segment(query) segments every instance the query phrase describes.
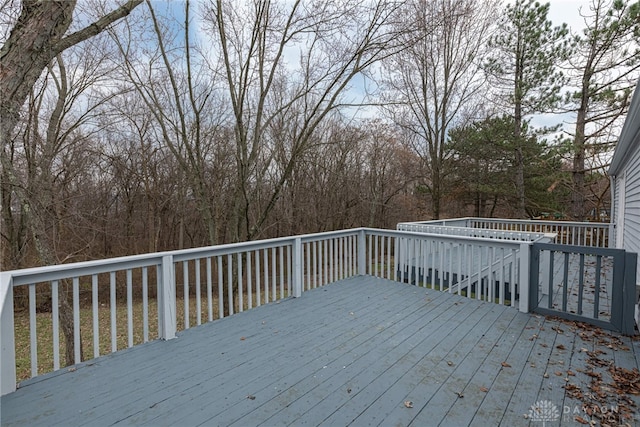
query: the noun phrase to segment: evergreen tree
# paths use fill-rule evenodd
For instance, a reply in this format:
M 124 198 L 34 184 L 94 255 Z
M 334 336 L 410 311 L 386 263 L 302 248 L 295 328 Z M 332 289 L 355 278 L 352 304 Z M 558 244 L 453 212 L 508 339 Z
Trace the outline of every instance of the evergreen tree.
M 465 126 L 452 129 L 450 133 L 450 147 L 456 160 L 458 181 L 466 200 L 474 206 L 474 216 L 483 217 L 492 217 L 496 215 L 512 215 L 518 198 L 514 171 L 517 167 L 518 153 L 529 159 L 523 168 L 525 185 L 528 190 L 527 216 L 537 216 L 543 211 L 557 211 L 562 197 L 556 184 L 562 179 L 561 160 L 556 151 L 530 130 L 526 121 L 519 132 L 519 144 L 513 138 L 514 118 L 504 115 L 500 117 L 491 117 Z
M 524 169 L 527 161 L 523 148 L 524 143 L 521 132 L 526 116 L 554 110 L 560 100 L 560 90 L 567 80 L 557 66 L 566 59 L 570 51 L 567 26 L 554 27 L 548 18 L 549 4 L 542 4 L 533 0 L 518 0 L 513 4 L 506 5 L 504 16 L 498 23 L 498 31 L 490 41 L 490 46 L 495 49 L 486 64 L 486 70 L 493 81 L 504 109 L 511 112 L 513 119 L 513 140 L 515 144 L 515 181 L 517 196 L 517 216 L 525 218 L 527 205 L 525 191 Z

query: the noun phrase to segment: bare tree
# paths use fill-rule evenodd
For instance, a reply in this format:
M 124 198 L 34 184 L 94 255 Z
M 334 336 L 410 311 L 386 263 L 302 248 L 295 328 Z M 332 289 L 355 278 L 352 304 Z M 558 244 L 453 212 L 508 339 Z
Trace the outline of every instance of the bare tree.
M 206 230 L 207 239 L 200 244 L 216 244 L 218 240 L 218 224 L 214 183 L 208 182 L 207 169 L 209 164 L 215 162 L 213 142 L 226 117 L 216 97 L 216 75 L 208 69 L 202 56 L 196 57 L 197 49 L 193 46 L 192 27 L 192 5 L 188 0 L 184 4 L 184 22 L 169 21 L 175 18 L 164 16 L 148 1 L 146 22 L 127 22 L 124 33 L 111 32 L 123 59 L 120 63 L 125 79 L 133 88 L 154 118 L 156 136 L 174 156 L 178 163 L 184 184 L 177 190 L 182 194 L 191 193 L 195 201 L 197 211 Z M 152 46 L 151 58 L 144 52 Z M 141 32 L 147 21 L 152 26 Z M 148 40 L 142 39 L 149 36 Z
M 11 138 L 3 141 L 2 166 L 3 205 L 7 207 L 2 218 L 8 233 L 2 237 L 9 241 L 11 250 L 9 257 L 15 263 L 10 267 L 17 268 L 34 265 L 62 263 L 71 259 L 82 260 L 91 237 L 74 231 L 78 223 L 71 223 L 81 215 L 74 209 L 73 199 L 77 197 L 74 186 L 84 175 L 89 160 L 88 151 L 92 135 L 97 131 L 93 124 L 100 105 L 115 94 L 111 91 L 102 89 L 110 69 L 104 67 L 104 57 L 108 52 L 100 48 L 88 55 L 94 47 L 85 43 L 65 50 L 46 65 L 46 71 L 30 89 L 22 120 L 16 126 Z M 73 318 L 64 282 L 61 293 L 61 325 L 67 339 L 67 364 L 73 363 Z M 25 263 L 24 255 L 30 249 L 36 256 Z
M 479 2 L 468 0 L 440 0 L 432 2 L 414 1 L 407 5 L 404 15 L 410 17 L 412 24 L 410 31 L 403 36 L 407 49 L 385 61 L 386 76 L 384 83 L 392 106 L 388 109 L 393 119 L 406 133 L 406 143 L 422 158 L 424 170 L 423 184 L 430 193 L 432 218 L 439 218 L 444 188 L 444 180 L 447 174 L 446 166 L 450 153 L 447 147 L 448 129 L 463 122 L 479 103 L 478 96 L 484 82 L 478 66 L 490 28 L 495 19 L 496 6 L 494 1 Z
M 569 111 L 576 112 L 576 119 L 571 150 L 573 154 L 572 165 L 571 212 L 574 220 L 584 220 L 589 208 L 587 201 L 587 188 L 585 177 L 592 168 L 585 163 L 588 155 L 596 156 L 610 149 L 616 138 L 609 138 L 611 128 L 620 125 L 619 119 L 626 113 L 633 88 L 637 82 L 640 69 L 640 45 L 637 40 L 640 29 L 640 2 L 597 0 L 593 0 L 589 6 L 589 11 L 581 12 L 586 26 L 581 35 L 576 36 L 576 54 L 569 60 L 577 89 L 568 93 Z
M 98 34 L 113 23 L 129 14 L 143 0 L 129 0 L 111 12 L 101 17 L 90 25 L 71 34 L 66 34 L 71 24 L 77 0 L 23 0 L 21 12 L 8 38 L 0 50 L 0 92 L 2 99 L 0 106 L 0 138 L 5 142 L 9 141 L 12 133 L 19 120 L 20 111 L 32 88 L 47 66 L 56 57 L 65 50 Z
M 205 17 L 214 41 L 214 51 L 223 67 L 229 101 L 231 106 L 236 152 L 236 186 L 234 190 L 233 215 L 231 230 L 233 240 L 252 239 L 259 235 L 294 170 L 294 166 L 309 146 L 318 127 L 329 114 L 347 104 L 345 95 L 356 77 L 361 76 L 374 64 L 403 47 L 397 37 L 399 2 L 386 0 L 347 2 L 338 1 L 314 2 L 295 1 L 289 4 L 284 2 L 258 1 L 240 4 L 216 0 L 206 6 Z M 283 147 L 286 159 L 278 171 L 274 186 L 267 195 L 260 195 L 262 181 L 273 171 L 272 160 L 279 147 Z M 257 211 L 255 202 L 260 197 L 266 202 Z
M 413 212 L 409 212 L 399 201 L 401 195 L 411 191 L 420 178 L 416 171 L 419 163 L 417 155 L 400 142 L 398 133 L 394 126 L 374 120 L 364 122 L 361 127 L 364 132 L 364 165 L 363 178 L 365 182 L 363 198 L 368 208 L 368 219 L 362 222 L 370 227 L 393 228 L 399 221 L 406 221 L 408 217 L 413 218 L 419 218 Z

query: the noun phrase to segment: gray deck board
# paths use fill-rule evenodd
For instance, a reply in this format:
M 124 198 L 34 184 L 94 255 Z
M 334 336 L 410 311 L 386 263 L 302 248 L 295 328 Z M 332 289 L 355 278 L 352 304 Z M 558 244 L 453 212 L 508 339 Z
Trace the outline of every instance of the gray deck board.
M 103 357 L 23 383 L 17 391 L 0 399 L 1 425 L 237 425 L 342 425 L 418 425 L 528 425 L 524 415 L 537 401 L 548 400 L 561 408 L 580 404 L 568 398 L 564 390 L 565 378 L 582 385 L 590 383 L 586 374 L 587 354 L 582 349 L 606 351 L 601 357 L 627 369 L 639 366 L 640 341 L 618 336 L 629 350 L 606 348 L 606 337 L 599 343 L 580 337 L 570 323 L 519 312 L 515 309 L 442 292 L 365 276 L 357 277 L 305 292 L 301 298 L 272 303 L 182 332 L 174 341 L 155 341 Z
M 552 351 L 555 345 L 556 334 L 544 333 L 543 326 L 544 320 L 543 316 L 532 316 L 519 339 L 530 341 L 531 345 L 529 355 L 527 359 L 509 400 L 509 408 L 503 415 L 495 414 L 494 416 L 502 417 L 502 421 L 506 423 L 512 421 L 522 424 L 523 416 L 537 399 L 541 389 L 545 388 L 545 374 L 550 375 L 547 371 L 553 367 Z M 493 408 L 500 407 L 499 403 L 494 403 Z M 478 414 L 484 415 L 482 407 Z
M 329 363 L 323 365 L 292 386 L 295 392 L 287 395 L 289 402 L 283 407 L 274 402 L 269 402 L 258 410 L 238 420 L 238 425 L 252 424 L 261 419 L 269 420 L 275 416 L 287 416 L 298 418 L 310 411 L 326 415 L 329 408 L 336 403 L 331 400 L 344 401 L 344 396 L 357 395 L 367 381 L 377 378 L 374 367 L 379 361 L 394 360 L 394 352 L 407 350 L 412 344 L 406 341 L 415 336 L 418 331 L 429 325 L 421 323 L 420 311 L 416 310 L 407 316 L 397 316 L 398 312 L 390 313 L 390 320 L 397 319 L 393 324 L 376 326 L 376 337 L 367 338 L 362 344 L 348 348 L 340 348 L 335 356 L 327 359 Z M 443 305 L 439 305 L 431 315 L 435 316 L 444 311 Z M 436 298 L 441 295 L 435 292 L 431 292 Z M 393 348 L 387 353 L 384 348 Z M 420 293 L 427 293 L 423 289 Z M 338 359 L 332 358 L 340 355 Z M 350 344 L 356 343 L 350 340 Z

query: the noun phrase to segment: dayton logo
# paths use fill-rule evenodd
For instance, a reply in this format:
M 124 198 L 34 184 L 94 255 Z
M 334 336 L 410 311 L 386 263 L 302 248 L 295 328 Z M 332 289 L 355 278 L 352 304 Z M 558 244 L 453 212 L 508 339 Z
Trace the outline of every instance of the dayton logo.
M 545 400 L 541 400 L 532 405 L 529 411 L 529 417 L 532 421 L 543 422 L 543 427 L 546 426 L 546 422 L 551 422 L 556 421 L 560 419 L 560 412 L 556 406 L 552 402 Z

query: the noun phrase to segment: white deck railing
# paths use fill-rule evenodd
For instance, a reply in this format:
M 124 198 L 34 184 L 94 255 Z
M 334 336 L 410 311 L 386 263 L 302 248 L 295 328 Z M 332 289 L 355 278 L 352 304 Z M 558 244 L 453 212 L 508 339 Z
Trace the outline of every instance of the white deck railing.
M 551 233 L 556 234 L 556 239 L 554 243 L 570 245 L 598 247 L 608 247 L 611 224 L 604 223 L 558 221 L 509 219 L 495 218 L 459 218 L 399 224 L 399 226 L 416 225 L 442 226 L 458 228 L 479 229 L 515 232 L 540 233 L 546 234 Z
M 157 338 L 170 339 L 180 330 L 291 296 L 300 296 L 303 291 L 357 274 L 356 239 L 361 233 L 357 229 L 336 232 L 225 245 L 19 270 L 0 273 L 0 293 L 2 332 L 1 342 L 2 348 L 2 394 L 16 386 L 14 295 L 28 299 L 29 359 L 31 377 L 61 368 L 60 348 L 64 338 L 61 334 L 61 292 L 68 292 L 73 315 L 74 363 L 92 358 L 81 353 L 81 348 L 92 349 L 93 358 Z M 51 348 L 41 349 L 53 356 L 49 367 L 39 364 L 38 336 L 40 315 L 37 306 L 50 300 L 51 312 L 46 314 Z M 152 319 L 157 319 L 157 328 L 152 323 Z M 119 335 L 127 337 L 123 344 Z M 108 313 L 102 307 L 108 305 Z M 88 324 L 81 321 L 90 318 Z M 118 321 L 125 318 L 126 324 Z M 109 341 L 105 350 L 105 340 Z
M 413 283 L 417 285 L 517 307 L 522 311 L 528 311 L 529 241 L 448 235 L 444 234 L 360 228 L 340 231 L 101 260 L 11 271 L 0 273 L 1 345 L 1 393 L 6 394 L 16 388 L 16 329 L 20 338 L 28 329 L 28 342 L 20 342 L 20 348 L 30 348 L 20 359 L 20 379 L 60 369 L 63 364 L 60 355 L 65 337 L 60 335 L 63 296 L 69 300 L 73 318 L 74 364 L 157 338 L 172 339 L 178 331 L 284 298 L 301 296 L 304 291 L 356 275 L 368 275 Z M 18 298 L 27 298 L 28 313 L 18 313 L 22 324 L 14 318 L 14 301 Z M 44 353 L 53 355 L 46 365 L 38 361 Z M 38 336 L 45 335 L 48 348 L 42 348 Z M 43 302 L 50 304 L 50 310 L 37 310 Z
M 403 236 L 393 235 L 395 259 L 395 275 L 393 279 L 473 298 L 516 307 L 525 313 L 528 309 L 528 286 L 529 246 L 532 242 L 527 241 L 505 240 L 465 236 L 456 236 L 438 233 L 406 232 Z M 376 245 L 389 250 L 390 243 L 386 232 L 373 237 L 373 250 L 367 251 L 376 255 Z
M 439 225 L 420 223 L 400 223 L 396 228 L 401 231 L 410 231 L 457 236 L 475 237 L 505 240 L 533 242 L 543 240 L 555 239 L 556 233 L 530 232 L 514 231 L 493 229 L 475 228 L 446 225 Z

